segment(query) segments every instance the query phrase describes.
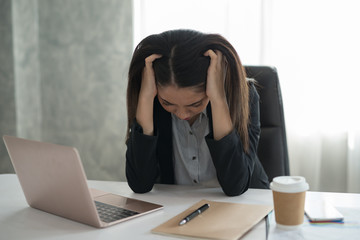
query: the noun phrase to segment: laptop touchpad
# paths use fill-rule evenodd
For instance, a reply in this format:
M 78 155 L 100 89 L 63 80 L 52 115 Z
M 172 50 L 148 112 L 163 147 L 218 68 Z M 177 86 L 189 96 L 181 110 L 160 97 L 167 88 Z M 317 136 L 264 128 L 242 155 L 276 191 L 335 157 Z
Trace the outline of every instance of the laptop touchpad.
M 143 212 L 150 211 L 155 209 L 162 208 L 162 206 L 155 204 L 135 199 L 124 197 L 118 195 L 112 194 L 108 194 L 104 195 L 94 198 L 95 201 L 97 201 L 109 204 L 115 206 L 127 209 L 141 213 Z

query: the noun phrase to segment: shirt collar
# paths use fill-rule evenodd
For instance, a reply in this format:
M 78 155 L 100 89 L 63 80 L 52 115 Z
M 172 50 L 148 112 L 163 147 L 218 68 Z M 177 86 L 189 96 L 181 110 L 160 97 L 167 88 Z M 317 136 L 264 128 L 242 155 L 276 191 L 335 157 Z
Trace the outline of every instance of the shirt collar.
M 201 124 L 202 119 L 205 118 L 206 120 L 207 116 L 207 108 L 206 108 L 200 113 L 199 117 L 199 121 Z

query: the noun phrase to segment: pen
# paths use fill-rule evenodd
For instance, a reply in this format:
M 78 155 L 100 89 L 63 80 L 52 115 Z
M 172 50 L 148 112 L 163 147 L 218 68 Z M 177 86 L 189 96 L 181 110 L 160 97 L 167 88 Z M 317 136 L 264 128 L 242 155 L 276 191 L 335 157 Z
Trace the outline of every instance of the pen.
M 191 220 L 203 212 L 207 209 L 208 209 L 210 205 L 209 204 L 205 204 L 187 216 L 179 222 L 180 227 L 182 225 L 183 225 Z

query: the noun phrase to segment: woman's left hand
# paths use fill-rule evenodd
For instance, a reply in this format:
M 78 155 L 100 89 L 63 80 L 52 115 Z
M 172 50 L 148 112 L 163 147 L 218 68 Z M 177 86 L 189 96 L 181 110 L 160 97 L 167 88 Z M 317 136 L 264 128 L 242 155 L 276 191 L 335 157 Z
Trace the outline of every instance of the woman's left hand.
M 208 70 L 206 90 L 206 93 L 211 103 L 212 114 L 213 124 L 213 136 L 215 140 L 219 140 L 230 133 L 232 131 L 233 127 L 229 109 L 226 97 L 225 89 L 224 85 L 226 76 L 227 69 L 226 65 L 226 61 L 221 52 L 217 50 L 209 50 L 203 55 L 209 56 L 211 60 Z
M 222 54 L 219 50 L 215 50 L 215 53 L 214 51 L 210 49 L 204 53 L 204 56 L 209 56 L 211 60 L 210 63 L 208 70 L 207 77 L 206 89 L 206 93 L 209 98 L 211 102 L 226 101 L 226 96 L 225 92 L 224 85 L 226 74 L 226 61 Z

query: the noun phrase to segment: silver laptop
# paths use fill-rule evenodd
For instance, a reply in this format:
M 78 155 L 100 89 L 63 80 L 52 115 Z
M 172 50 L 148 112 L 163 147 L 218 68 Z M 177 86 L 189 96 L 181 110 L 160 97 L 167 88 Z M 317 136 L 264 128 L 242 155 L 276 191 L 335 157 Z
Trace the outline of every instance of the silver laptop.
M 113 194 L 94 189 L 88 189 L 87 180 L 77 148 L 24 139 L 11 136 L 4 136 L 3 138 L 16 173 L 29 206 L 50 213 L 79 222 L 99 228 L 110 226 L 163 208 L 163 206 L 156 204 Z

